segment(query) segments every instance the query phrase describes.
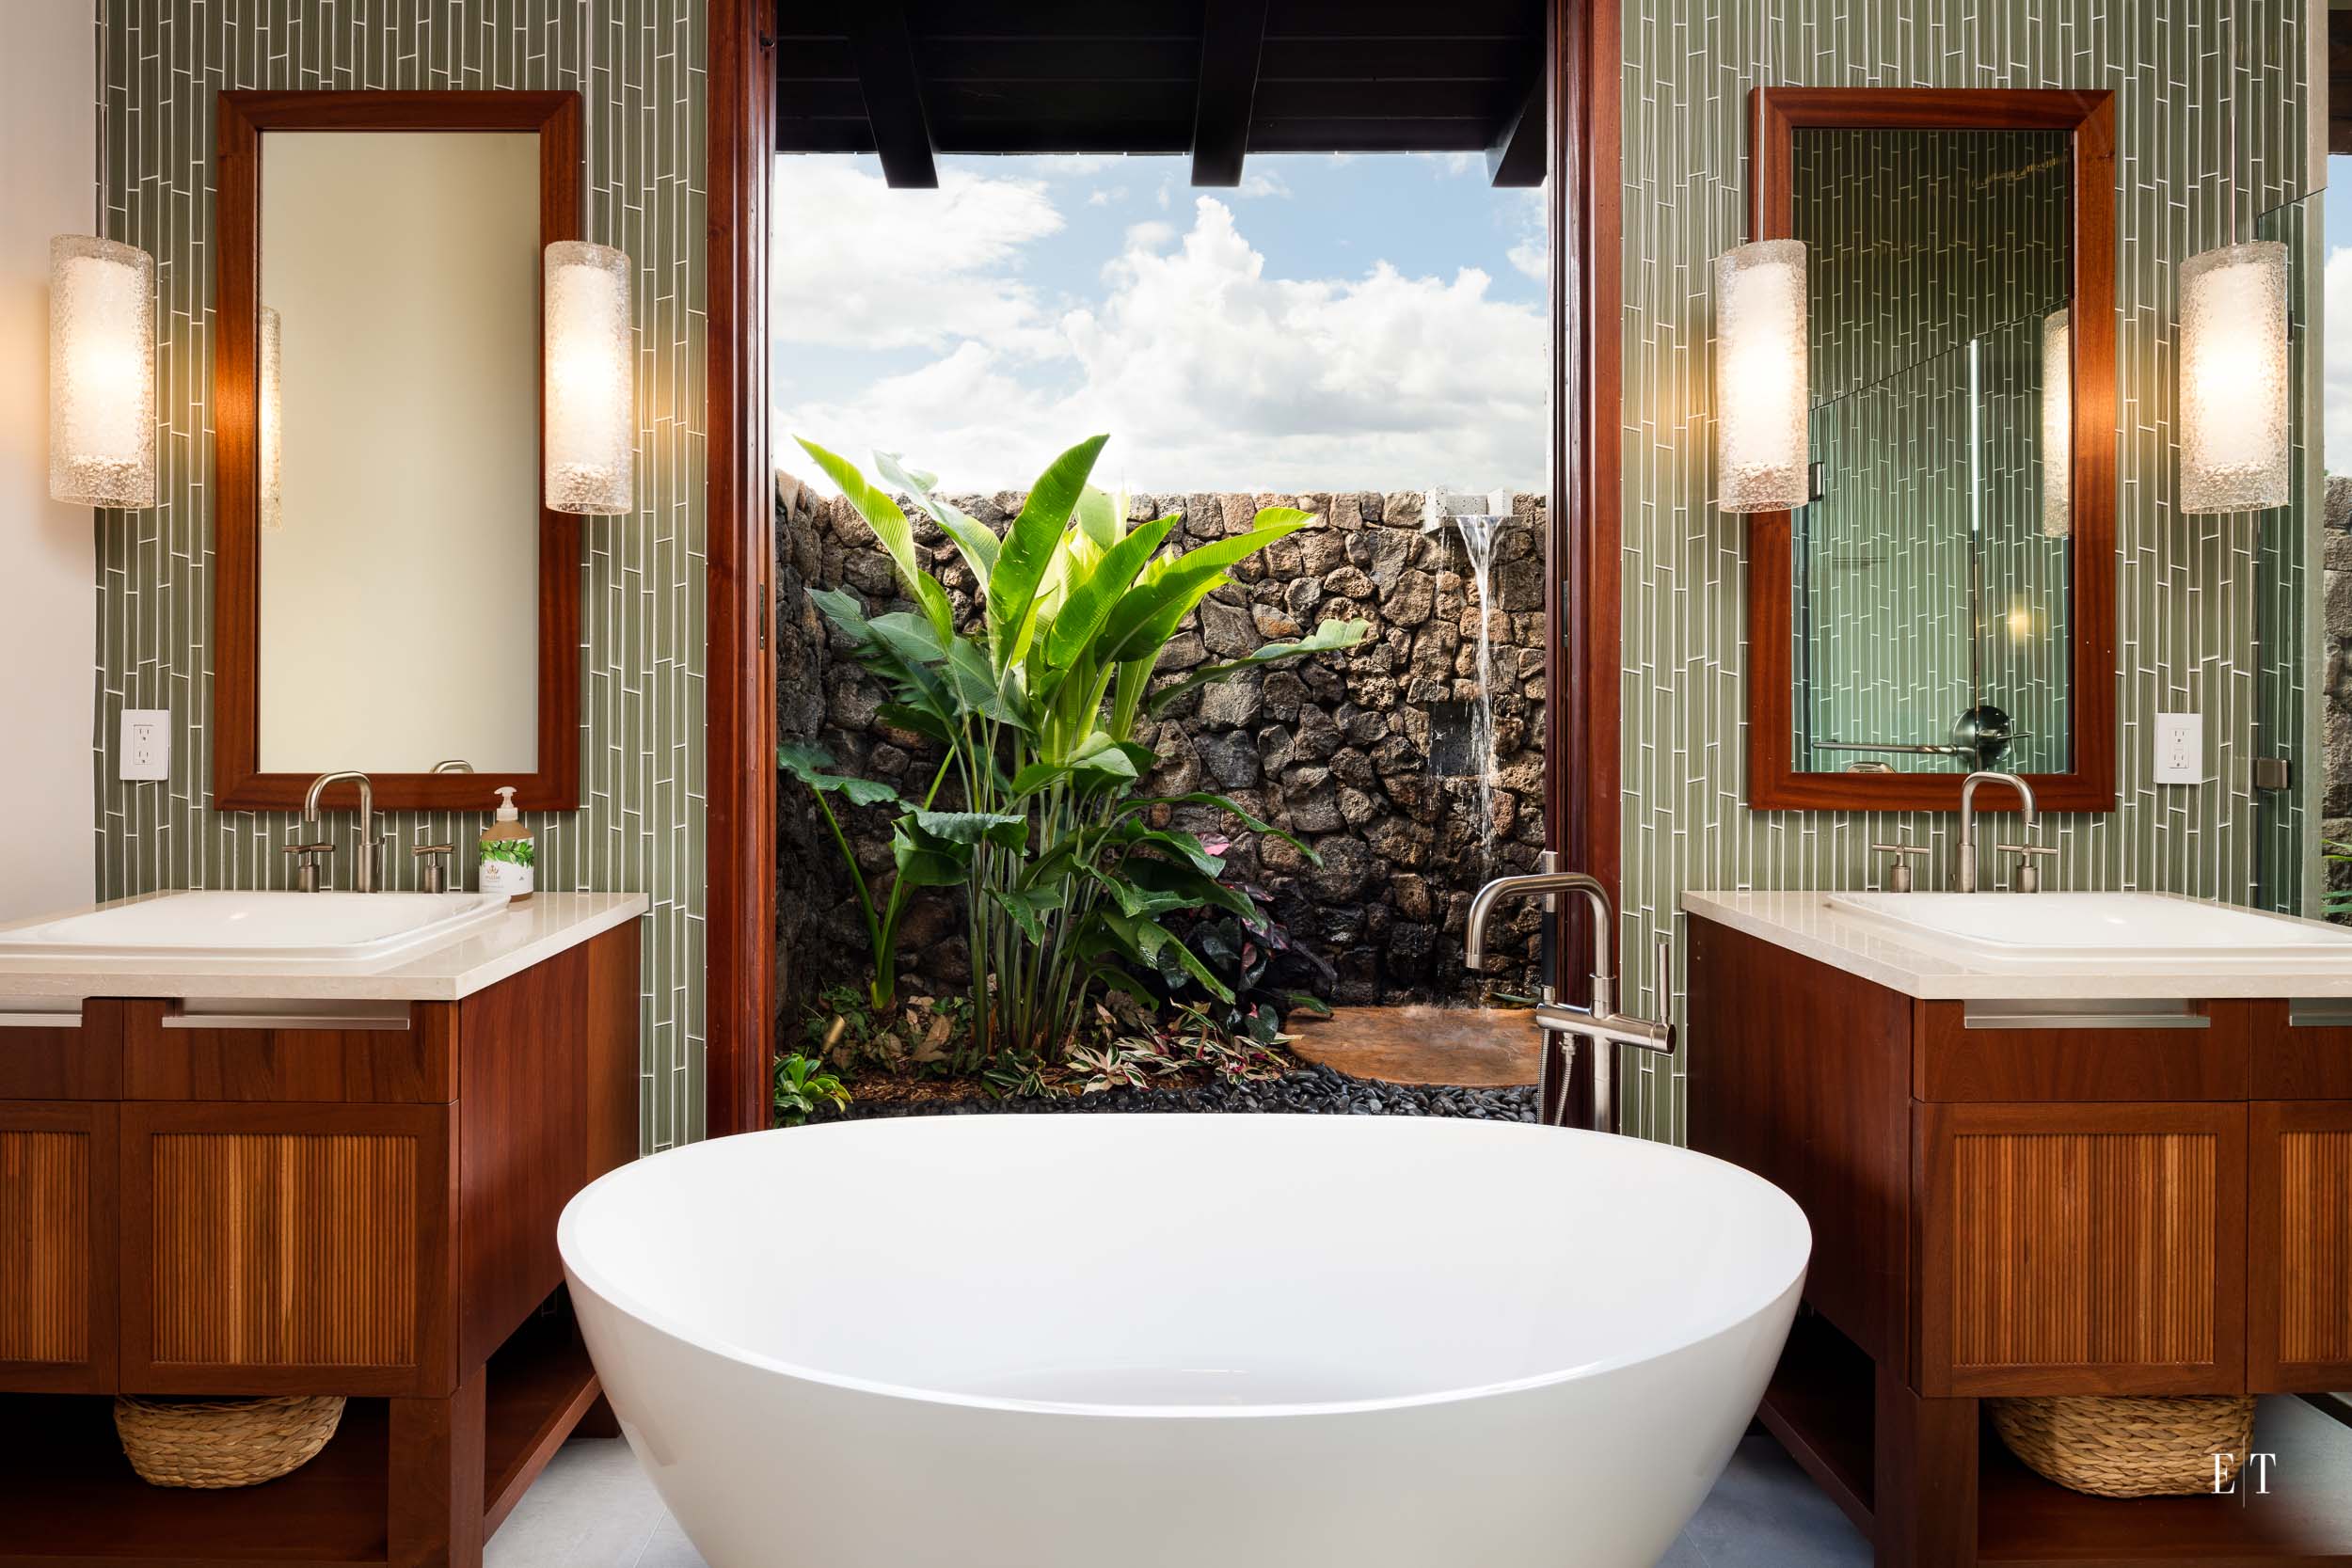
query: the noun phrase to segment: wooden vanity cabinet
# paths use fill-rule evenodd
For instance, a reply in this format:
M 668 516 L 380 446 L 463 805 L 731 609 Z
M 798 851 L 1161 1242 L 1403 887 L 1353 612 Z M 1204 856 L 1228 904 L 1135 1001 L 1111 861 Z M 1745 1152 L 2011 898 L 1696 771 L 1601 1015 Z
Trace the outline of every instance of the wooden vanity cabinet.
M 2143 1017 L 2121 1005 L 2092 1026 L 2055 1026 L 2020 1006 L 2016 1024 L 1960 1002 L 1917 1000 L 1706 918 L 1691 918 L 1690 973 L 1691 1144 L 1772 1179 L 1804 1209 L 1815 1233 L 1803 1317 L 1760 1414 L 1876 1544 L 1880 1564 L 2009 1562 L 2352 1561 L 2352 1431 L 2297 1402 L 2265 1408 L 2256 1446 L 2293 1450 L 2279 1462 L 2303 1500 L 2263 1513 L 2227 1497 L 2119 1504 L 2064 1492 L 2026 1473 L 1980 1426 L 1980 1399 L 2005 1396 L 2324 1392 L 2352 1388 L 2352 1006 L 2326 1012 L 2276 1000 L 2152 1004 Z
M 76 1022 L 0 1029 L 0 1560 L 128 1557 L 143 1563 L 355 1560 L 422 1564 L 476 1562 L 487 1533 L 597 1397 L 596 1380 L 568 1318 L 544 1311 L 562 1281 L 555 1222 L 573 1193 L 637 1151 L 639 949 L 633 922 L 566 949 L 461 1000 L 377 1006 L 314 1019 L 196 1015 L 166 1000 L 91 1000 Z M 246 1493 L 209 1496 L 148 1489 L 130 1475 L 103 1420 L 56 1397 L 123 1394 L 340 1393 L 355 1400 L 329 1450 L 293 1477 Z M 32 1437 L 46 1429 L 80 1433 L 60 1457 Z M 175 1511 L 206 1510 L 199 1532 Z

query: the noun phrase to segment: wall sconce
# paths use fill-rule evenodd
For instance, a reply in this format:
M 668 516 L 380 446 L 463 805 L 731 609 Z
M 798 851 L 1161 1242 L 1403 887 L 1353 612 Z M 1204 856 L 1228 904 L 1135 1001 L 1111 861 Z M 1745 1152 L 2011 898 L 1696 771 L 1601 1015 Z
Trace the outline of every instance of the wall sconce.
M 1805 246 L 1797 240 L 1771 240 L 1743 245 L 1723 254 L 1716 262 L 1716 412 L 1718 511 L 1738 514 L 1789 510 L 1805 505 L 1809 498 L 1808 463 L 1809 377 Z
M 282 487 L 283 450 L 282 427 L 281 325 L 278 311 L 263 306 L 260 310 L 259 400 L 260 527 L 265 531 L 279 531 L 283 529 Z
M 2290 488 L 2289 354 L 2286 245 L 2279 241 L 2255 241 L 2229 245 L 2190 258 L 2181 268 L 2180 510 L 2194 514 L 2265 509 L 2286 504 Z
M 635 435 L 632 287 L 628 257 L 615 248 L 569 240 L 547 246 L 544 267 L 545 354 L 545 500 L 552 510 L 583 515 L 625 515 L 635 510 L 633 463 Z
M 2041 404 L 2042 531 L 2046 538 L 2062 539 L 2071 536 L 2073 408 L 2072 400 L 2072 341 L 2068 310 L 2061 309 L 2043 318 L 2041 330 Z
M 156 474 L 155 441 L 154 265 L 151 256 L 135 247 L 88 236 L 69 235 L 53 238 L 50 250 L 51 462 L 50 496 L 59 502 L 130 510 L 155 504 Z

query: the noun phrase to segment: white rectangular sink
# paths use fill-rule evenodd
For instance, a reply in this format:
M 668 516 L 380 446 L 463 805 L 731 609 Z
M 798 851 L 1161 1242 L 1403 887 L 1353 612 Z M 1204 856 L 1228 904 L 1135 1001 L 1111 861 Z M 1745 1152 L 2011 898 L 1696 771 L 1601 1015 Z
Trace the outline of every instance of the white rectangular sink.
M 1890 927 L 1927 946 L 1950 950 L 1958 956 L 2025 967 L 2095 962 L 2137 967 L 2245 962 L 2352 963 L 2352 929 L 2174 895 L 2140 893 L 2040 893 L 2036 894 L 1842 893 L 1825 895 L 1830 908 Z
M 437 942 L 499 915 L 509 902 L 504 895 L 394 893 L 187 891 L 163 894 L 54 920 L 0 930 L 0 958 L 272 960 L 298 964 L 372 961 Z

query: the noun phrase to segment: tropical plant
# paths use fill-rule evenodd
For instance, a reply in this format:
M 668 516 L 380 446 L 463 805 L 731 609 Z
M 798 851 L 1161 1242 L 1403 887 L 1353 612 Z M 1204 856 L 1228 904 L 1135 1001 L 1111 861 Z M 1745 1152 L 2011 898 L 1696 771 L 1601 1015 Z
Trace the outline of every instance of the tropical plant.
M 1088 483 L 1105 437 L 1093 436 L 1060 455 L 1039 479 L 1002 538 L 935 494 L 936 480 L 879 453 L 880 476 L 910 495 L 950 540 L 979 587 L 978 629 L 959 631 L 946 588 L 918 562 L 909 516 L 851 463 L 804 439 L 801 445 L 857 510 L 891 558 L 916 609 L 873 615 L 847 590 L 811 593 L 853 657 L 889 690 L 882 720 L 942 744 L 961 809 L 936 810 L 939 780 L 922 804 L 905 804 L 893 828 L 894 888 L 962 887 L 974 973 L 970 1044 L 956 1065 L 968 1069 L 1011 1049 L 1058 1060 L 1096 984 L 1153 1002 L 1129 967 L 1153 968 L 1167 952 L 1212 995 L 1230 1001 L 1230 989 L 1170 933 L 1162 917 L 1209 905 L 1248 917 L 1249 901 L 1217 880 L 1224 863 L 1193 834 L 1152 824 L 1154 807 L 1183 803 L 1217 806 L 1262 834 L 1276 831 L 1220 795 L 1147 796 L 1139 783 L 1158 759 L 1135 738 L 1137 723 L 1194 687 L 1286 658 L 1355 645 L 1367 623 L 1326 621 L 1309 637 L 1201 667 L 1154 690 L 1153 673 L 1165 645 L 1234 564 L 1311 522 L 1311 515 L 1290 507 L 1263 509 L 1247 533 L 1164 555 L 1176 516 L 1128 526 L 1126 505 Z M 891 906 L 867 901 L 879 971 Z
M 1115 1044 L 1133 1057 L 1152 1063 L 1158 1075 L 1172 1076 L 1197 1070 L 1207 1072 L 1213 1079 L 1237 1084 L 1263 1083 L 1279 1079 L 1295 1068 L 1295 1062 L 1279 1052 L 1291 1037 L 1278 1034 L 1265 1040 L 1233 1033 L 1200 1003 L 1179 1003 L 1150 1037 L 1121 1039 Z
M 847 1108 L 851 1096 L 837 1076 L 824 1069 L 821 1061 L 795 1053 L 777 1060 L 774 1077 L 774 1110 L 779 1126 L 799 1126 L 827 1103 L 837 1110 Z
M 2352 921 L 2352 886 L 2328 889 L 2323 896 L 2322 909 L 2327 917 Z M 2342 864 L 2352 864 L 2352 844 L 2330 843 L 2324 846 L 2326 862 Z
M 886 898 L 878 904 L 829 797 L 838 793 L 853 806 L 891 805 L 903 812 L 912 809 L 888 784 L 831 772 L 834 760 L 829 752 L 814 744 L 796 742 L 779 746 L 778 765 L 808 786 L 849 869 L 868 934 L 875 967 L 868 991 L 869 1006 L 877 1012 L 887 1012 L 896 1002 L 898 925 L 915 884 L 903 877 L 895 879 Z M 926 810 L 937 795 L 947 771 L 945 761 L 923 799 Z
M 1200 984 L 1189 970 L 1165 949 L 1146 980 L 1170 1003 L 1196 1005 L 1226 1033 L 1269 1046 L 1279 1041 L 1287 1015 L 1295 1009 L 1328 1017 L 1331 1010 L 1324 996 L 1337 979 L 1328 964 L 1295 941 L 1271 910 L 1268 895 L 1251 884 L 1227 883 L 1249 903 L 1251 913 L 1240 916 L 1220 906 L 1172 926 L 1183 946 L 1221 981 L 1228 995 L 1219 996 Z M 1224 846 L 1211 842 L 1210 851 L 1222 854 Z

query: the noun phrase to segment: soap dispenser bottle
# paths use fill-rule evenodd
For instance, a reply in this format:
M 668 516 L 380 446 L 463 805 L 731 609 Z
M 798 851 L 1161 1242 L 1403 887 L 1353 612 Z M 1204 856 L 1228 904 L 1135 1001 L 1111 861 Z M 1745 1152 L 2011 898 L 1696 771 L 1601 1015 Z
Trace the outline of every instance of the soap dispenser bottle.
M 486 894 L 504 894 L 516 903 L 530 897 L 535 888 L 535 856 L 533 836 L 520 821 L 514 800 L 515 787 L 503 785 L 495 791 L 501 800 L 491 824 L 483 832 L 480 843 L 480 890 Z

